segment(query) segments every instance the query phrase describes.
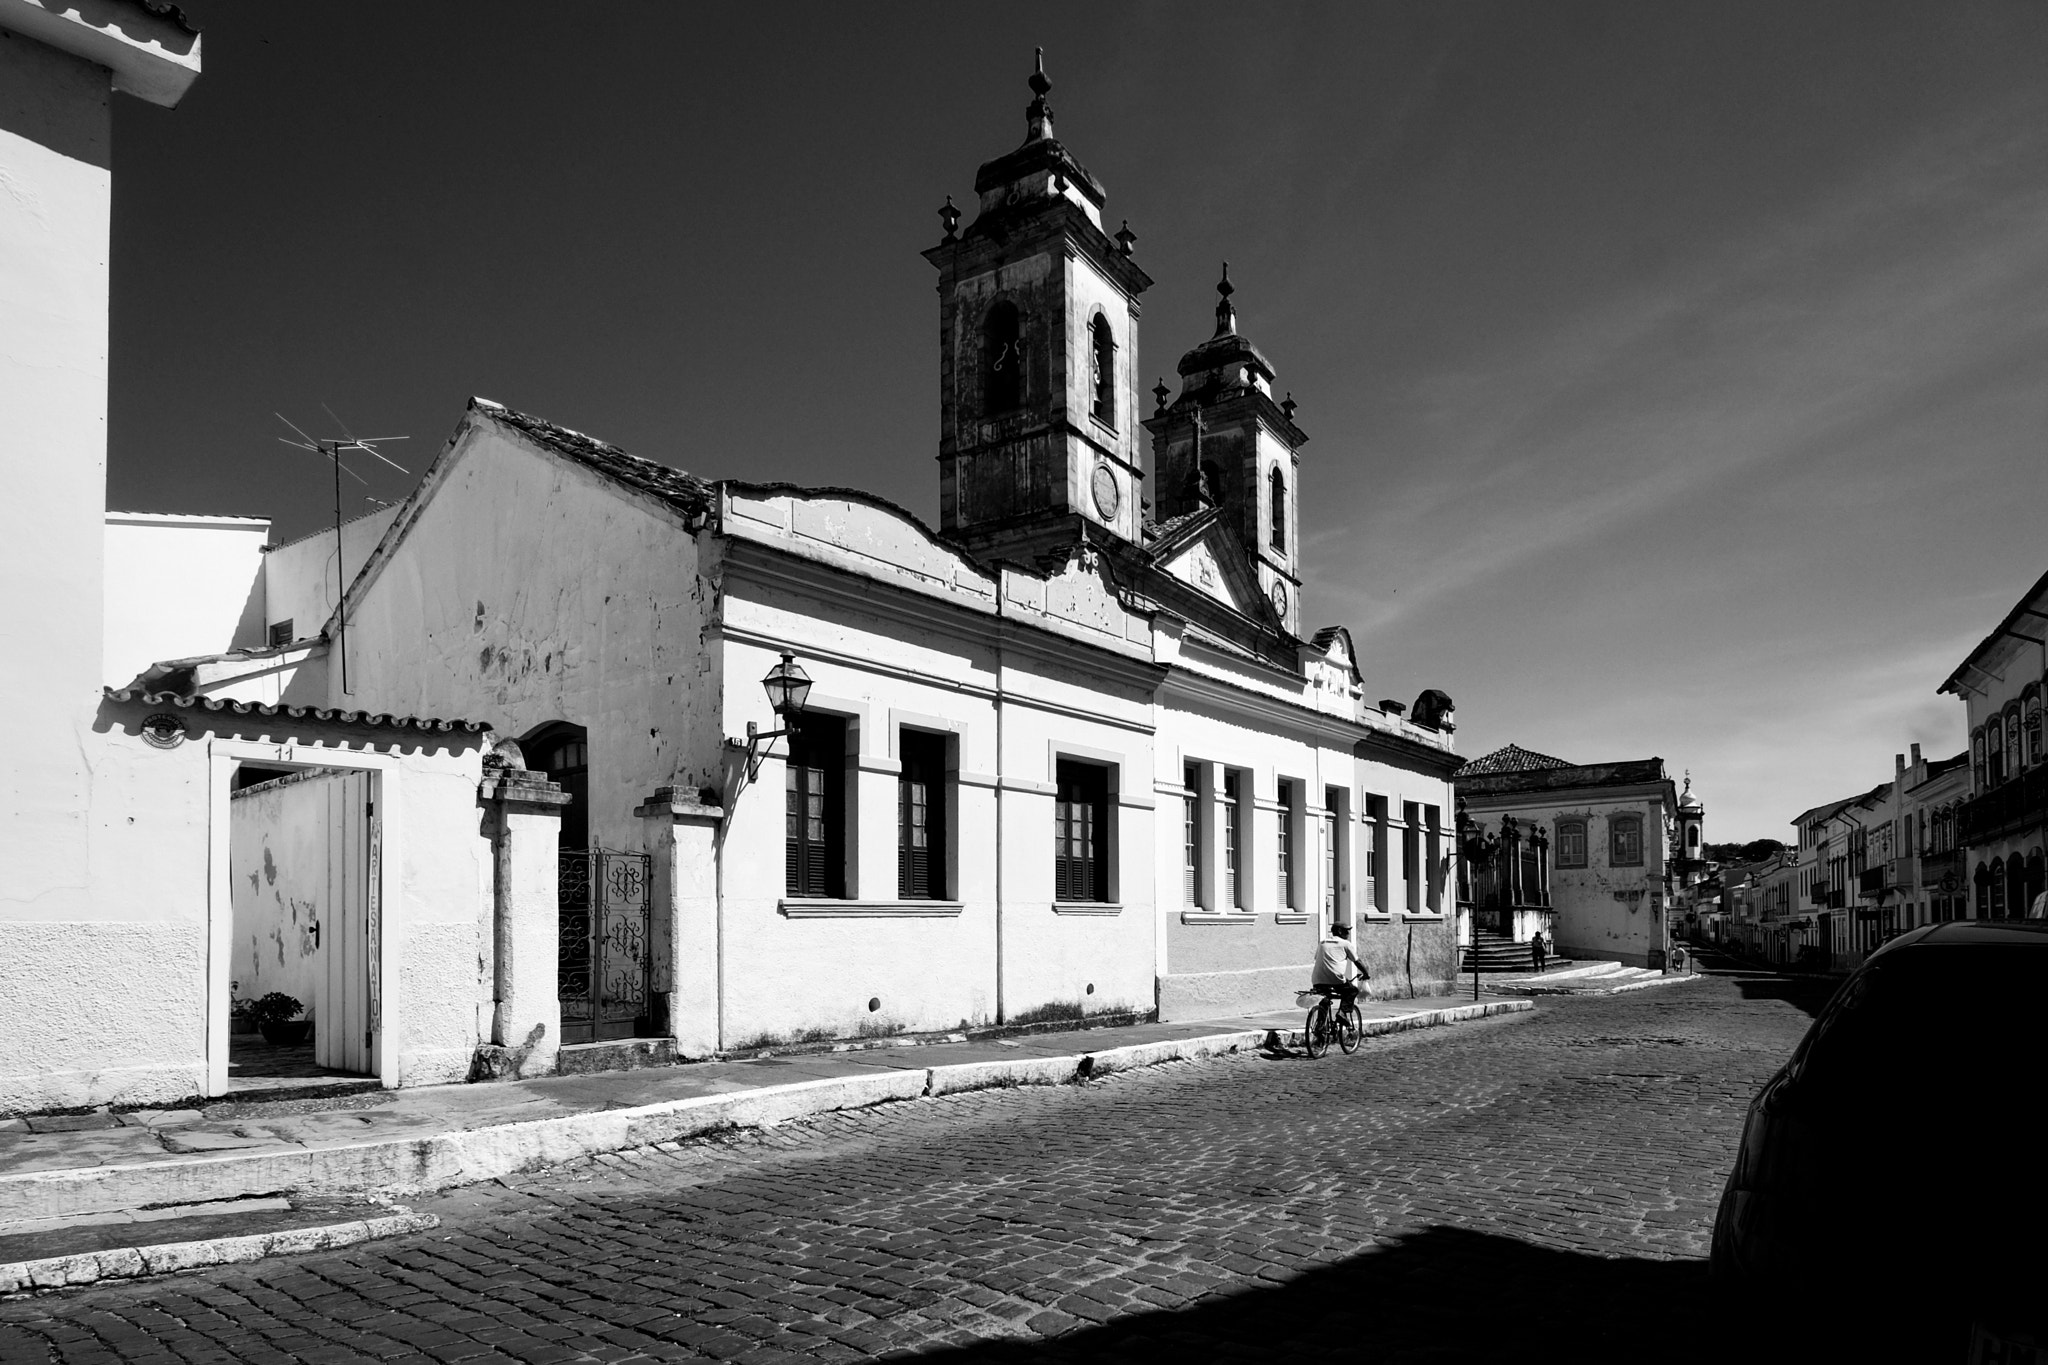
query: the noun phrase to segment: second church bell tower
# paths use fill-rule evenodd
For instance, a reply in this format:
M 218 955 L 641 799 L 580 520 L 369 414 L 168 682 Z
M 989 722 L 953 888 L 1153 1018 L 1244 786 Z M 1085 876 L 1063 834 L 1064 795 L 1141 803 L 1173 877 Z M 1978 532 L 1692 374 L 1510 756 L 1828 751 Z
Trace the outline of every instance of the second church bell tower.
M 941 273 L 941 528 L 985 556 L 1029 562 L 1097 530 L 1134 543 L 1141 539 L 1144 489 L 1136 395 L 1139 296 L 1153 281 L 1131 258 L 1135 237 L 1126 224 L 1113 238 L 1103 229 L 1101 184 L 1054 137 L 1042 57 L 1030 83 L 1026 138 L 1019 148 L 980 167 L 975 180 L 978 214 L 963 233 L 950 199 L 941 213 L 947 237 L 923 254 Z

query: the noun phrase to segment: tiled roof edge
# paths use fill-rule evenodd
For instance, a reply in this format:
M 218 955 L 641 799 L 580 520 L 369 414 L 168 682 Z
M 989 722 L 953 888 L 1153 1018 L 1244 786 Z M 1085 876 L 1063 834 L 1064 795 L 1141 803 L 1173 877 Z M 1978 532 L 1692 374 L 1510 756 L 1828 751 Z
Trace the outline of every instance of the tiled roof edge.
M 107 700 L 186 709 L 313 721 L 325 723 L 421 731 L 431 733 L 484 733 L 492 728 L 484 722 L 424 717 L 417 717 L 313 707 L 276 705 L 135 689 L 103 688 Z

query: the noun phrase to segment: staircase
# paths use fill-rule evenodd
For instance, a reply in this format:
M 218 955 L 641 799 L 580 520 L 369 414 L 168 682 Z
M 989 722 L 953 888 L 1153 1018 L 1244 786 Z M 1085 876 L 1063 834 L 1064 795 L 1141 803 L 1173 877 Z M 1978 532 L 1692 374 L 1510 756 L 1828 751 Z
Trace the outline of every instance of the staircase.
M 1515 941 L 1506 934 L 1495 930 L 1480 928 L 1475 931 L 1473 944 L 1461 950 L 1459 973 L 1481 972 L 1530 974 L 1534 969 L 1530 944 Z

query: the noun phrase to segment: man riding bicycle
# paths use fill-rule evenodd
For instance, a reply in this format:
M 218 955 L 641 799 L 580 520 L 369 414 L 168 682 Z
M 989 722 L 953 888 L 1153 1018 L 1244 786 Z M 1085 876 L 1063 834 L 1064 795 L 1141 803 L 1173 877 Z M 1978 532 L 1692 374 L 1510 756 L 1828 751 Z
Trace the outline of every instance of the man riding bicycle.
M 1319 943 L 1314 961 L 1311 989 L 1318 994 L 1334 994 L 1343 1003 L 1353 1002 L 1361 992 L 1360 983 L 1369 982 L 1369 972 L 1356 956 L 1349 943 L 1346 925 L 1332 922 Z

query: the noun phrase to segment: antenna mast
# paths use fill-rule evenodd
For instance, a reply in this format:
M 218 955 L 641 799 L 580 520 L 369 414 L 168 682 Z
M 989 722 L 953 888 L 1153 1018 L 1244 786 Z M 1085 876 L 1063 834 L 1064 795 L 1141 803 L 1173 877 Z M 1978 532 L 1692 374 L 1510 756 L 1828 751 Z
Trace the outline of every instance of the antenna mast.
M 274 414 L 301 438 L 298 442 L 279 436 L 280 442 L 323 455 L 331 461 L 333 475 L 336 579 L 336 645 L 340 660 L 341 691 L 345 695 L 350 693 L 346 641 L 346 586 L 342 550 L 343 509 L 340 477 L 345 473 L 367 486 L 368 481 L 342 463 L 339 457 L 343 451 L 359 451 L 370 455 L 404 474 L 410 473 L 377 449 L 377 443 L 409 439 L 403 435 L 372 438 L 356 438 L 324 402 L 321 407 L 344 433 L 343 439 L 317 439 L 310 436 L 280 413 Z

